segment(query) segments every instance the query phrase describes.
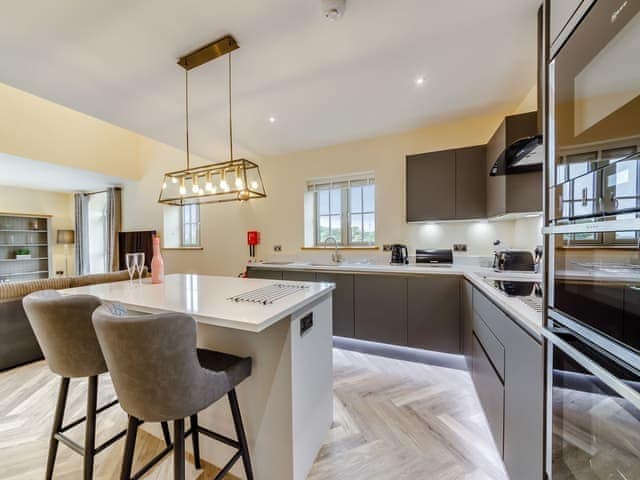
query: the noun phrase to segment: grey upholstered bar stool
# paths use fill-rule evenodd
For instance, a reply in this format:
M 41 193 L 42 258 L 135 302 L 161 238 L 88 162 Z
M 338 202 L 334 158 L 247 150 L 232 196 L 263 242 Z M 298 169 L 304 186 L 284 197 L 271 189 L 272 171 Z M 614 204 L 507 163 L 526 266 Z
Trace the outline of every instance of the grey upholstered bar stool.
M 193 318 L 185 314 L 173 313 L 150 315 L 131 315 L 120 305 L 103 305 L 93 313 L 93 324 L 122 407 L 130 416 L 121 475 L 121 480 L 130 480 L 137 430 L 140 422 L 174 421 L 174 479 L 184 480 L 185 470 L 184 439 L 191 434 L 196 468 L 200 468 L 199 437 L 200 432 L 238 450 L 215 478 L 222 479 L 237 461 L 242 458 L 247 479 L 252 480 L 253 476 L 247 441 L 234 387 L 251 375 L 252 360 L 209 350 L 196 349 L 196 325 Z M 198 425 L 197 414 L 227 394 L 231 408 L 237 440 L 226 437 Z M 185 433 L 184 420 L 189 416 L 191 428 Z
M 74 295 L 64 296 L 53 290 L 45 290 L 30 294 L 23 299 L 24 309 L 51 371 L 62 376 L 50 441 L 46 471 L 46 479 L 52 478 L 59 441 L 84 457 L 83 478 L 87 480 L 93 478 L 94 456 L 125 435 L 125 429 L 96 448 L 95 443 L 96 415 L 118 403 L 117 399 L 99 408 L 97 403 L 98 375 L 107 372 L 107 367 L 95 334 L 91 318 L 93 311 L 101 305 L 101 301 L 96 297 L 88 295 Z M 69 387 L 70 378 L 84 378 L 88 378 L 88 386 L 86 416 L 63 426 L 64 415 Z M 78 444 L 64 435 L 66 431 L 78 425 L 86 420 L 84 447 Z M 164 423 L 165 441 L 170 444 L 168 425 Z

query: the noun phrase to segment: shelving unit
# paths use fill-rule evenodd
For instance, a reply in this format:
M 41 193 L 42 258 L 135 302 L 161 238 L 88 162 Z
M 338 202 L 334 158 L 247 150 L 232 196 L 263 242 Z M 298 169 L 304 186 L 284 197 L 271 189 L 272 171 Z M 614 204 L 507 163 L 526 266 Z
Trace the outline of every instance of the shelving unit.
M 2 214 L 0 216 L 0 282 L 17 282 L 49 277 L 51 270 L 51 224 L 49 216 L 43 215 Z M 30 251 L 31 258 L 16 258 L 16 251 L 20 249 L 26 249 Z

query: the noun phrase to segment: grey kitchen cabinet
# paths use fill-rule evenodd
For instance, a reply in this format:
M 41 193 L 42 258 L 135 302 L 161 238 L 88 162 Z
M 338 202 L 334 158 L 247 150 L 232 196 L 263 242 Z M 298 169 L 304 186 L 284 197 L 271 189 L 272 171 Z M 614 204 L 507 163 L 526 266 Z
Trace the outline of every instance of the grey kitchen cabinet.
M 448 219 L 455 218 L 455 150 L 448 150 L 407 156 L 406 161 L 406 217 L 408 222 L 419 221 Z
M 486 156 L 485 145 L 406 156 L 406 218 L 408 222 L 436 220 L 469 219 L 486 217 L 486 182 L 484 181 Z
M 461 332 L 461 348 L 468 367 L 470 370 L 472 353 L 473 317 L 473 303 L 472 299 L 473 295 L 473 286 L 469 281 L 464 278 L 460 280 L 460 300 Z
M 550 8 L 549 17 L 549 35 L 550 43 L 553 44 L 577 10 L 583 2 L 583 0 L 549 0 L 548 3 Z
M 355 337 L 360 339 L 397 345 L 407 345 L 407 277 L 387 275 L 356 275 L 354 280 L 355 316 Z
M 324 273 L 318 272 L 315 279 L 319 282 L 327 282 L 334 283 L 336 287 L 333 293 L 333 335 L 336 336 L 352 338 L 355 336 L 354 309 L 354 274 L 328 273 Z
M 283 270 L 274 270 L 258 268 L 251 268 L 249 267 L 247 271 L 249 278 L 255 278 L 277 280 L 283 280 Z
M 529 112 L 527 113 L 507 116 L 492 137 L 487 145 L 486 152 L 486 166 L 484 176 L 486 183 L 486 201 L 487 217 L 493 217 L 513 213 L 536 212 L 542 211 L 542 171 L 535 172 L 494 176 L 490 176 L 489 173 L 495 162 L 507 146 L 520 139 L 534 135 L 537 131 L 537 112 Z
M 486 182 L 484 178 L 486 174 L 485 170 L 486 146 L 483 145 L 459 149 L 455 150 L 455 219 L 462 219 L 486 218 Z
M 542 425 L 544 401 L 544 365 L 542 345 L 536 341 L 514 323 L 510 322 L 505 327 L 504 338 L 506 349 L 505 378 L 504 462 L 511 479 L 538 480 L 543 476 L 543 430 Z
M 504 386 L 498 374 L 494 369 L 489 359 L 477 337 L 473 334 L 472 341 L 471 374 L 474 383 L 478 398 L 481 404 L 496 446 L 501 455 L 503 455 L 504 439 Z
M 543 351 L 541 339 L 533 337 L 512 320 L 482 293 L 474 287 L 473 294 L 473 303 L 474 313 L 490 331 L 499 342 L 499 346 L 494 342 L 490 348 L 495 364 L 499 363 L 500 346 L 504 347 L 504 384 L 503 459 L 510 477 L 522 480 L 539 480 L 543 475 L 543 411 L 544 405 L 543 382 Z M 491 339 L 486 331 L 481 334 Z M 474 338 L 479 338 L 475 331 Z M 493 408 L 487 415 L 493 413 Z
M 295 271 L 283 270 L 283 274 L 282 279 L 284 280 L 293 281 L 312 282 L 316 281 L 316 273 L 312 271 Z
M 408 346 L 442 352 L 460 354 L 460 281 L 458 276 L 452 276 L 436 275 L 434 276 L 408 277 L 407 283 Z

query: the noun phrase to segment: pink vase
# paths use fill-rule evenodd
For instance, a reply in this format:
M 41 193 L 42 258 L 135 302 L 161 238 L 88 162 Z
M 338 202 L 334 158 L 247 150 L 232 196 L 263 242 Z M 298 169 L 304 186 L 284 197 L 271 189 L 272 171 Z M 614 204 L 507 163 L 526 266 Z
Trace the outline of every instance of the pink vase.
M 153 257 L 151 262 L 152 278 L 152 284 L 159 284 L 164 282 L 164 263 L 161 255 L 160 242 L 160 237 L 154 235 L 153 240 Z

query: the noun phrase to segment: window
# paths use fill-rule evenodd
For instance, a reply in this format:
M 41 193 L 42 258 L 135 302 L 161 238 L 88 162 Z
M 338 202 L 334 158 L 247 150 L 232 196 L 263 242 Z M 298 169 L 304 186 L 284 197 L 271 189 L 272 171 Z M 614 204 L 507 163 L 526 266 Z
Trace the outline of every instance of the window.
M 195 204 L 181 206 L 181 247 L 193 247 L 200 246 L 200 210 L 199 205 Z
M 313 197 L 313 213 L 314 245 L 323 246 L 329 237 L 335 238 L 338 244 L 345 246 L 352 246 L 373 245 L 375 241 L 375 183 L 372 174 L 317 180 L 308 183 L 307 190 Z
M 563 156 L 556 168 L 556 184 L 572 180 L 570 194 L 571 198 L 563 199 L 571 216 L 578 215 L 590 216 L 595 210 L 597 199 L 603 195 L 602 188 L 598 181 L 598 177 L 585 175 L 588 173 L 607 165 L 614 164 L 628 156 L 634 154 L 639 148 L 635 145 Z M 639 239 L 637 232 L 630 232 L 582 233 L 565 234 L 563 237 L 567 245 L 579 245 L 583 246 L 598 245 L 636 245 Z M 620 208 L 632 208 L 640 202 L 640 184 L 629 184 L 625 188 L 619 187 L 623 198 L 620 199 Z M 617 215 L 617 219 L 635 218 L 635 213 Z M 580 198 L 580 192 L 584 192 L 583 198 Z M 636 177 L 635 170 L 630 176 Z
M 109 271 L 107 245 L 107 192 L 100 192 L 88 195 L 87 206 L 88 248 L 88 258 L 89 262 L 88 269 L 88 273 L 94 274 L 99 273 L 104 273 Z

